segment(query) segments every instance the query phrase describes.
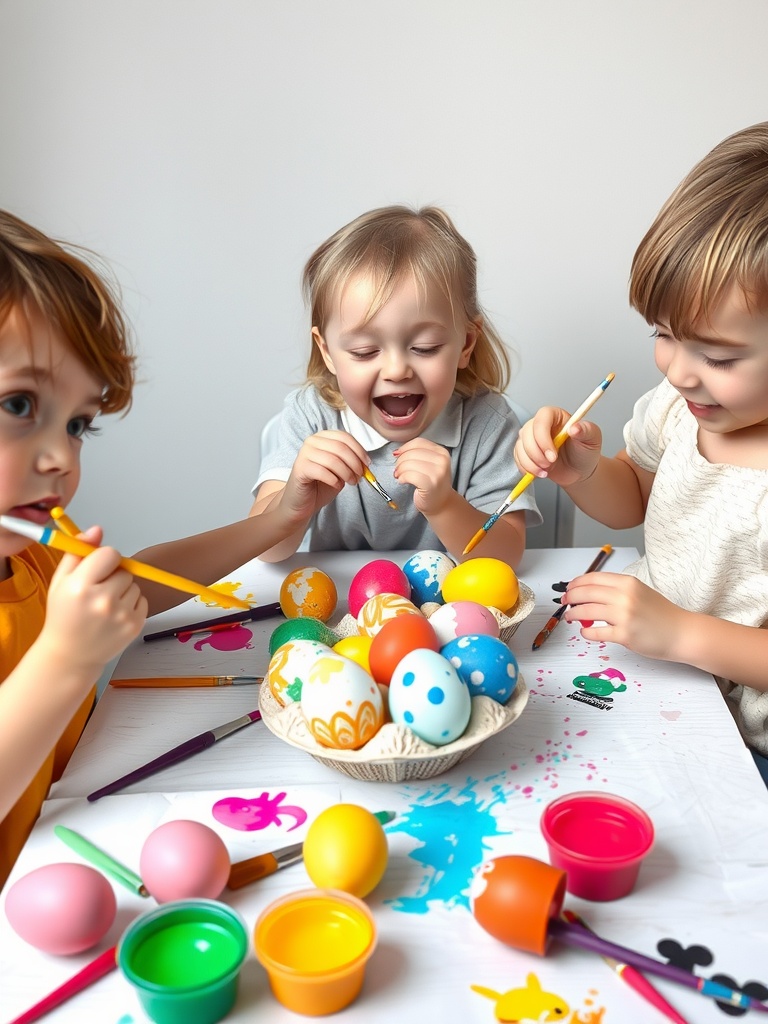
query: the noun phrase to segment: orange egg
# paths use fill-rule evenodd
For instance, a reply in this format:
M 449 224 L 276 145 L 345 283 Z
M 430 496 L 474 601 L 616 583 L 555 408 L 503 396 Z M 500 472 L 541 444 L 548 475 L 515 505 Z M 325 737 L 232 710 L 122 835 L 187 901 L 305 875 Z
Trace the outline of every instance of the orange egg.
M 337 603 L 337 591 L 333 580 L 321 570 L 312 566 L 294 569 L 284 579 L 280 589 L 279 598 L 280 606 L 287 619 L 304 617 L 317 619 L 324 622 L 328 620 L 335 610 Z
M 426 648 L 435 652 L 439 651 L 440 645 L 434 629 L 426 618 L 419 615 L 405 614 L 386 621 L 372 640 L 369 653 L 370 671 L 376 681 L 382 684 L 388 684 L 397 665 L 405 655 L 414 650 Z

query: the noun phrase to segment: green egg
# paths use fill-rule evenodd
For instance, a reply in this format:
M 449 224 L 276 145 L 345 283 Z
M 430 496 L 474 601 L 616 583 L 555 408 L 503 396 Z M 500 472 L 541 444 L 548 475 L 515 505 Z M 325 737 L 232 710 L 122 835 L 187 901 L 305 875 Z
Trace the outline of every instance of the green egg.
M 318 619 L 308 618 L 287 619 L 271 633 L 269 644 L 269 652 L 271 657 L 278 648 L 287 642 L 300 639 L 316 641 L 331 647 L 341 639 L 331 629 Z

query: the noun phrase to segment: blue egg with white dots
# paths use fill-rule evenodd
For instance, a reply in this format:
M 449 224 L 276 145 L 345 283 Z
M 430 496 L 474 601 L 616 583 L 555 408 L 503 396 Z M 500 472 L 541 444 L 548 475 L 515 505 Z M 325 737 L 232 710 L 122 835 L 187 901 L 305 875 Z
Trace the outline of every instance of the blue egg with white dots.
M 427 603 L 444 603 L 441 591 L 444 579 L 456 564 L 446 552 L 435 550 L 425 550 L 415 553 L 402 567 L 411 589 L 411 600 L 418 608 Z
M 486 635 L 464 635 L 451 640 L 441 648 L 440 654 L 449 661 L 466 684 L 472 696 L 484 695 L 504 704 L 509 700 L 517 685 L 519 670 L 515 655 L 502 640 Z
M 442 746 L 460 737 L 468 725 L 471 713 L 471 694 L 466 684 L 449 661 L 439 653 L 426 649 L 417 649 L 406 654 L 396 666 L 388 688 L 389 708 L 393 722 L 406 726 L 415 734 L 425 741 L 436 746 Z

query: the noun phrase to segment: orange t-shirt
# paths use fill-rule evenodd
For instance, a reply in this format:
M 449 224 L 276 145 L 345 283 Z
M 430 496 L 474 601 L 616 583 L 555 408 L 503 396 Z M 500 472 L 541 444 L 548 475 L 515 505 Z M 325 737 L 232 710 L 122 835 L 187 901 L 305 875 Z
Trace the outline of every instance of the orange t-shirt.
M 10 559 L 11 577 L 0 583 L 0 681 L 7 677 L 38 637 L 44 623 L 47 595 L 52 575 L 61 557 L 60 553 L 41 545 L 31 545 L 26 549 Z M 52 782 L 60 777 L 80 737 L 94 703 L 95 687 L 70 721 L 66 724 L 60 738 L 21 797 L 0 824 L 0 887 L 4 883 L 39 814 Z M 56 686 L 56 680 L 52 677 L 49 685 Z

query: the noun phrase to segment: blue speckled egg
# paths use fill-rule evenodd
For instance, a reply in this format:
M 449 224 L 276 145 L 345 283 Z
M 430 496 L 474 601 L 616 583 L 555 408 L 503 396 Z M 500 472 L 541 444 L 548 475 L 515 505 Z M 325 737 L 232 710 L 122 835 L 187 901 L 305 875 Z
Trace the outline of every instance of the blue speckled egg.
M 450 571 L 455 567 L 455 563 L 447 553 L 435 550 L 424 550 L 416 553 L 404 564 L 403 570 L 411 588 L 411 600 L 419 607 L 426 603 L 443 603 L 441 591 L 443 581 Z
M 486 635 L 466 635 L 454 639 L 441 648 L 441 655 L 448 660 L 465 683 L 471 696 L 485 695 L 503 704 L 508 701 L 516 687 L 519 673 L 518 665 L 515 656 L 506 644 L 499 639 Z
M 471 715 L 471 699 L 468 687 L 447 659 L 433 650 L 417 649 L 405 655 L 398 664 L 391 678 L 388 694 L 390 712 L 393 722 L 409 727 L 420 738 L 436 746 L 447 744 L 458 738 L 465 731 Z

